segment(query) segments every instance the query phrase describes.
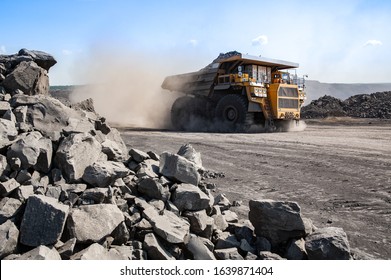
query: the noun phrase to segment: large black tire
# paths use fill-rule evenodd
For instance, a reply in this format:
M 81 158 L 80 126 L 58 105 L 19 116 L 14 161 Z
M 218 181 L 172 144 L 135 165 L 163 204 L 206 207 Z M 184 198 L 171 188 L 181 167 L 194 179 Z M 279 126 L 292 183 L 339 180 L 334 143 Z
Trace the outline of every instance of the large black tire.
M 189 109 L 193 100 L 193 98 L 187 96 L 183 96 L 176 99 L 171 108 L 171 121 L 174 128 L 174 129 L 182 131 L 185 130 L 190 121 L 190 116 Z
M 253 122 L 254 118 L 254 113 L 248 113 L 248 103 L 247 99 L 243 96 L 238 94 L 228 94 L 221 98 L 218 102 L 216 108 L 215 114 L 215 118 L 218 124 L 220 131 L 225 132 L 247 132 L 250 128 Z

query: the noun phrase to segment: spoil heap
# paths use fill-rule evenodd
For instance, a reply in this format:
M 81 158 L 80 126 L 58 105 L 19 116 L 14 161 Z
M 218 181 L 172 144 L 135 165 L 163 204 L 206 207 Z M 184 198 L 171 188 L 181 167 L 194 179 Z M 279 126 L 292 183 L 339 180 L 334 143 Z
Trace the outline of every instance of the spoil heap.
M 109 126 L 104 119 L 92 111 L 92 101 L 70 107 L 47 95 L 36 85 L 45 75 L 22 75 L 30 72 L 23 70 L 18 76 L 34 88 L 21 87 L 18 83 L 14 86 L 4 83 L 24 61 L 9 68 L 3 63 L 0 67 L 5 68 L 6 75 L 1 84 L 0 109 L 0 259 L 105 259 L 211 259 L 350 259 L 351 255 L 346 234 L 342 229 L 333 227 L 316 229 L 310 220 L 302 217 L 300 208 L 296 203 L 266 200 L 250 200 L 249 220 L 239 220 L 237 215 L 231 210 L 231 202 L 222 194 L 214 196 L 206 179 L 213 173 L 203 169 L 201 155 L 190 145 L 181 146 L 177 153 L 164 152 L 160 156 L 151 151 L 145 152 L 132 148 L 128 151 L 117 130 Z M 41 73 L 45 74 L 48 69 L 33 65 Z
M 377 93 L 355 95 L 343 101 L 333 97 L 326 95 L 318 99 L 313 101 L 309 105 L 302 107 L 302 117 L 308 119 L 315 118 L 338 117 L 343 116 L 363 118 L 374 118 L 391 119 L 391 92 L 375 92 Z

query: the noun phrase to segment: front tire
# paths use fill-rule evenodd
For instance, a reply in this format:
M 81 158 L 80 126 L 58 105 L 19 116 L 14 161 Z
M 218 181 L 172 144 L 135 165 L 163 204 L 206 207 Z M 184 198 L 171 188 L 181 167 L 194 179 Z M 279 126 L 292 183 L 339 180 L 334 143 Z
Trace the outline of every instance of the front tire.
M 247 132 L 250 128 L 253 121 L 254 116 L 252 113 L 248 113 L 248 103 L 247 99 L 243 96 L 236 94 L 228 94 L 223 97 L 218 101 L 215 114 L 216 119 L 222 132 Z

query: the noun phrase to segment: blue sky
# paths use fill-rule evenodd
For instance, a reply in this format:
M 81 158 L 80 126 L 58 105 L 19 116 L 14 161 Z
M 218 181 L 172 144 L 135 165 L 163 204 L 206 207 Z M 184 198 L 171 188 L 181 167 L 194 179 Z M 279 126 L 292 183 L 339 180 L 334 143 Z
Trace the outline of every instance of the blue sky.
M 310 79 L 326 82 L 348 83 L 353 82 L 391 82 L 391 1 L 284 1 L 232 1 L 228 0 L 216 1 L 191 0 L 187 1 L 63 0 L 50 1 L 38 0 L 1 0 L 0 25 L 2 29 L 0 37 L 0 53 L 5 54 L 15 53 L 22 48 L 41 50 L 51 53 L 59 62 L 49 72 L 51 85 L 73 84 L 85 82 L 78 75 L 79 71 L 88 65 L 87 61 L 99 50 L 107 55 L 111 54 L 128 56 L 132 53 L 155 61 L 160 71 L 169 74 L 198 70 L 207 64 L 221 52 L 235 50 L 245 53 L 297 62 L 300 64 L 299 74 L 308 74 Z M 128 67 L 138 67 L 130 63 Z

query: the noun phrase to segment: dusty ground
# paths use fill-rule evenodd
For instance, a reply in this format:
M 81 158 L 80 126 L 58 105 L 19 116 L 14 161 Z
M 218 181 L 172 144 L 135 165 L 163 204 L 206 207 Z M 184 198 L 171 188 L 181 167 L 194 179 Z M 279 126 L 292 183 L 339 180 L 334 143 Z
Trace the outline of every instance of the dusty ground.
M 122 128 L 121 133 L 128 146 L 147 151 L 151 150 L 159 153 L 166 151 L 176 152 L 182 144 L 190 143 L 201 153 L 204 167 L 208 169 L 225 173 L 225 178 L 209 180 L 217 184 L 216 193 L 225 193 L 231 201 L 242 200 L 242 206 L 232 208 L 243 217 L 247 217 L 249 199 L 269 198 L 270 199 L 295 201 L 299 203 L 304 217 L 311 218 L 317 227 L 334 226 L 341 227 L 347 232 L 351 247 L 380 259 L 391 259 L 391 121 L 342 119 L 329 119 L 325 121 L 312 120 L 303 132 L 244 134 L 182 133 L 177 132 Z

